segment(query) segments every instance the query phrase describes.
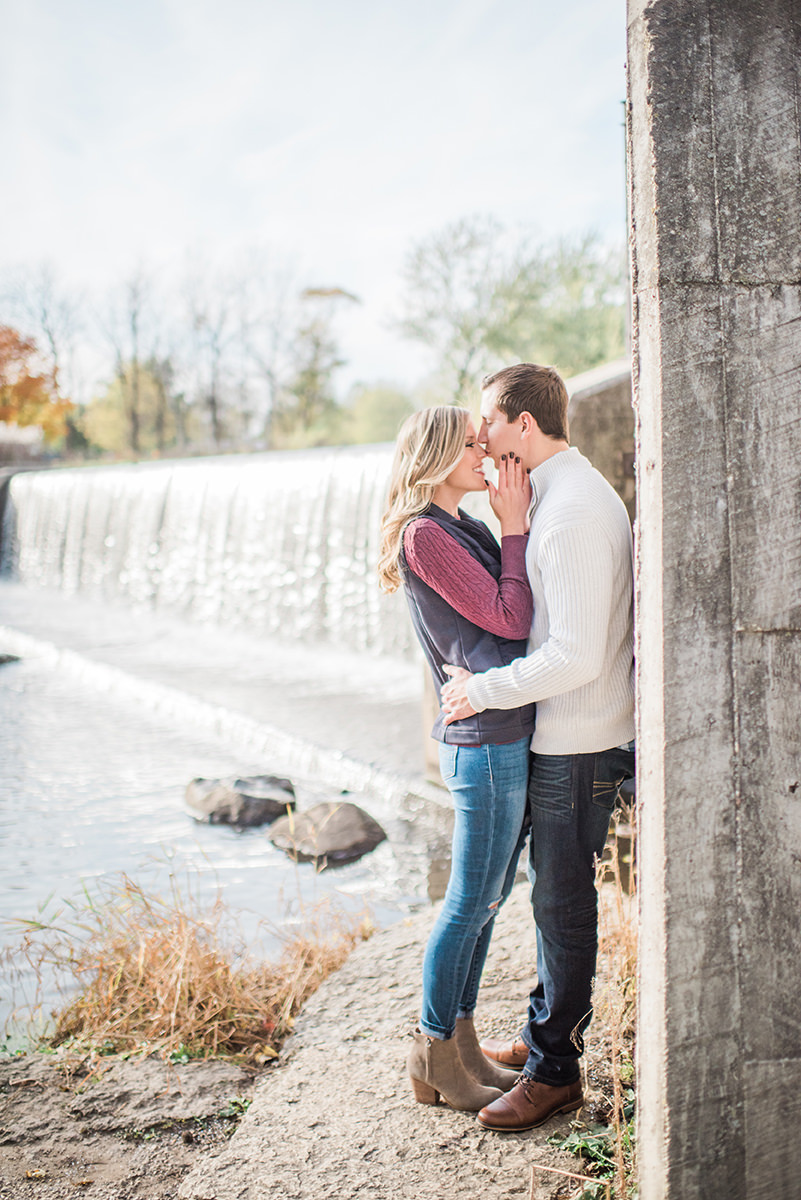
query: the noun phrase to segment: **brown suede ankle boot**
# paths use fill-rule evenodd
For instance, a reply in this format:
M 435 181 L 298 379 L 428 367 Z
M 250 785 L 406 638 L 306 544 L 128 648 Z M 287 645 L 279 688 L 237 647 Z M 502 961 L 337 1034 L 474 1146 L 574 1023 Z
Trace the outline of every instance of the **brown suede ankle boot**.
M 482 1086 L 464 1066 L 460 1058 L 455 1036 L 445 1040 L 429 1037 L 417 1027 L 413 1033 L 414 1042 L 407 1059 L 407 1068 L 416 1100 L 421 1103 L 437 1104 L 440 1096 L 454 1109 L 475 1112 L 502 1096 L 500 1089 Z
M 519 1076 L 519 1071 L 504 1068 L 487 1058 L 481 1051 L 472 1018 L 466 1017 L 456 1019 L 455 1038 L 462 1063 L 478 1082 L 486 1086 L 498 1088 L 503 1092 L 509 1091 L 515 1084 Z

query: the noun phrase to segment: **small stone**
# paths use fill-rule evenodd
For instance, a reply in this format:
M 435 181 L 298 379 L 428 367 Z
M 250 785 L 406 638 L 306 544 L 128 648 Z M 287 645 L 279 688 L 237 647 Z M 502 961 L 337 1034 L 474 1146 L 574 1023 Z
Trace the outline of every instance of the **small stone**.
M 270 832 L 270 841 L 296 861 L 313 861 L 318 869 L 354 861 L 369 852 L 386 839 L 386 832 L 369 814 L 353 803 L 329 801 L 320 803 L 302 813 L 292 813 L 275 821 Z
M 271 823 L 296 807 L 293 783 L 289 779 L 270 775 L 242 778 L 235 777 L 211 780 L 196 777 L 186 788 L 185 799 L 192 816 L 197 820 L 213 824 L 225 823 L 242 827 L 249 827 Z

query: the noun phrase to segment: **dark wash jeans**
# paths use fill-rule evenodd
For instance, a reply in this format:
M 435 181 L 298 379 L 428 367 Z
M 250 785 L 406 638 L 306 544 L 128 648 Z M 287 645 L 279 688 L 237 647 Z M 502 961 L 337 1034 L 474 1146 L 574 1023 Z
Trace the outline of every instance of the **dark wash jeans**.
M 578 1058 L 583 1051 L 583 1035 L 592 1017 L 591 994 L 597 956 L 597 894 L 595 886 L 595 866 L 602 853 L 620 784 L 634 775 L 634 742 L 625 747 L 589 754 L 558 756 L 532 754 L 528 791 L 531 824 L 528 871 L 537 937 L 537 984 L 530 994 L 528 1024 L 520 1034 L 530 1051 L 523 1073 L 538 1081 L 559 1087 L 579 1080 Z

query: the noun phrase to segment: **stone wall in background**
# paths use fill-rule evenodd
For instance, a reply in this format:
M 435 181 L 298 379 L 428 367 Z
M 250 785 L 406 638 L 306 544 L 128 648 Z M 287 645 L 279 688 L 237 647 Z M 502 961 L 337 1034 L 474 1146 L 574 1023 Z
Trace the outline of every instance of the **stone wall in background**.
M 630 518 L 634 521 L 636 500 L 634 414 L 632 409 L 631 368 L 629 358 L 603 365 L 567 381 L 570 402 L 568 412 L 571 444 L 580 450 L 617 490 L 626 505 Z

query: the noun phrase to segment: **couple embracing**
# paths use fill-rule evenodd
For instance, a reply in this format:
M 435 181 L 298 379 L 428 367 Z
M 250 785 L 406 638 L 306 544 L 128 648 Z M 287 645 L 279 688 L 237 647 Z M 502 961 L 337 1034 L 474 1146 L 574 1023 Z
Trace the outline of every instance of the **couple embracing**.
M 435 680 L 442 707 L 431 735 L 439 742 L 440 771 L 453 799 L 455 814 L 451 879 L 424 956 L 421 1017 L 406 1064 L 416 1100 L 476 1112 L 482 1127 L 499 1131 L 522 1131 L 582 1105 L 579 1057 L 590 1018 L 597 946 L 596 862 L 602 852 L 619 785 L 634 773 L 632 582 L 631 528 L 624 505 L 610 485 L 568 441 L 566 386 L 554 368 L 518 363 L 483 380 L 479 431 L 464 408 L 440 407 L 417 412 L 401 427 L 393 467 L 378 574 L 387 591 L 404 587 L 415 629 Z M 516 1039 L 478 1041 L 472 1018 L 495 917 L 510 892 L 525 838 L 529 838 L 528 871 L 537 943 L 537 971 L 525 1023 Z M 466 492 L 486 490 L 501 527 L 500 547 L 486 526 L 458 508 Z M 485 480 L 481 462 L 489 455 L 498 467 L 498 487 Z

